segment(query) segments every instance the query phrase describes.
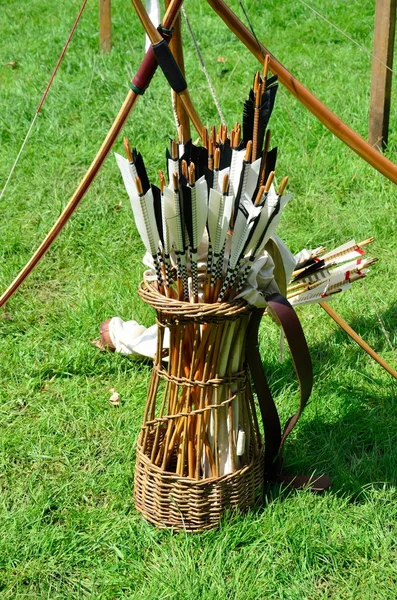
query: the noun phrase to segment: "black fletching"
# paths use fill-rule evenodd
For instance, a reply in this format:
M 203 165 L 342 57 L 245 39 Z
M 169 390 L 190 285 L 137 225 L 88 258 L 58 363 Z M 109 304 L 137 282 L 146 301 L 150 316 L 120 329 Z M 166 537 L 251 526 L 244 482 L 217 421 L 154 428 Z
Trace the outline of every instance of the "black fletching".
M 210 190 L 213 186 L 213 181 L 214 175 L 213 170 L 209 169 L 207 164 L 207 166 L 205 168 L 205 172 L 204 172 L 206 180 L 208 195 L 210 192 Z
M 278 75 L 273 75 L 273 76 L 267 79 L 266 86 L 267 90 L 269 88 L 278 81 Z
M 260 156 L 262 151 L 265 133 L 274 105 L 276 93 L 278 88 L 277 84 L 273 86 L 266 90 L 262 98 L 262 103 L 260 109 L 259 115 L 258 134 L 258 141 L 256 151 L 256 156 Z
M 299 280 L 307 277 L 313 273 L 323 269 L 325 266 L 325 262 L 324 260 L 320 260 L 309 266 L 300 274 L 296 276 L 293 280 L 293 282 L 295 282 Z
M 270 172 L 275 171 L 276 168 L 276 164 L 278 147 L 275 147 L 267 153 L 266 164 L 264 176 L 264 183 L 266 183 Z
M 297 271 L 310 266 L 318 262 L 317 260 L 313 258 L 310 258 L 297 264 L 296 265 L 294 270 Z
M 260 156 L 262 150 L 265 133 L 273 108 L 278 87 L 277 82 L 277 76 L 274 76 L 266 81 L 266 90 L 262 96 L 260 103 L 258 127 L 258 136 L 257 147 L 252 149 L 255 156 Z M 243 109 L 242 128 L 242 137 L 245 147 L 248 141 L 253 139 L 253 135 L 255 108 L 255 95 L 252 88 L 249 93 L 249 98 L 245 101 Z
M 220 154 L 220 164 L 219 169 L 222 170 L 228 167 L 230 167 L 232 154 L 232 150 L 230 146 L 230 140 L 226 139 L 225 143 L 221 143 L 219 144 Z
M 252 88 L 249 93 L 249 97 L 244 103 L 243 109 L 242 124 L 242 137 L 246 145 L 247 142 L 253 138 L 254 114 L 255 96 Z
M 136 170 L 141 182 L 144 194 L 146 194 L 150 187 L 150 183 L 148 177 L 144 163 L 141 153 L 137 153 L 135 147 L 132 151 L 133 158 Z
M 180 187 L 182 194 L 183 206 L 184 216 L 184 220 L 190 244 L 190 247 L 193 247 L 193 226 L 192 215 L 191 192 L 191 188 L 186 185 Z
M 157 227 L 161 242 L 164 248 L 164 240 L 163 223 L 162 216 L 161 197 L 161 193 L 159 188 L 152 184 L 151 183 L 151 187 L 153 196 L 153 201 L 154 211 L 156 222 Z
M 208 150 L 203 147 L 197 147 L 197 155 L 195 165 L 196 177 L 196 181 L 201 177 L 206 174 L 208 167 Z
M 185 160 L 188 165 L 191 161 L 195 162 L 193 156 L 195 153 L 193 144 L 191 139 L 184 144 L 184 152 L 182 156 L 181 155 L 181 160 Z

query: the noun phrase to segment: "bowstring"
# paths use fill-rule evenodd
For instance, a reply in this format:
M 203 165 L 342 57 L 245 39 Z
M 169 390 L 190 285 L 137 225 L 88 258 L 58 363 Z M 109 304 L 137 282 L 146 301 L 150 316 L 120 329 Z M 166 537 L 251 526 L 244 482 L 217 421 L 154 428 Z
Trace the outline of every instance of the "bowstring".
M 397 73 L 389 66 L 381 60 L 363 45 L 359 43 L 353 38 L 343 30 L 336 25 L 321 13 L 317 10 L 308 4 L 303 0 L 299 0 L 304 6 L 311 10 L 314 14 L 320 18 L 337 31 L 343 36 L 373 59 L 380 63 L 383 66 L 391 72 L 393 76 Z
M 222 125 L 226 125 L 226 120 L 223 113 L 208 71 L 206 67 L 204 59 L 199 47 L 198 43 L 189 20 L 184 6 L 182 6 L 182 13 L 183 15 L 194 45 L 198 58 L 206 78 L 207 79 L 207 83 L 220 119 Z
M 298 128 L 292 118 L 292 116 L 289 110 L 284 103 L 288 117 L 297 136 L 302 149 L 303 149 L 307 161 L 318 183 L 320 179 L 318 172 L 314 166 L 307 149 L 303 141 Z M 395 350 L 389 336 L 383 320 L 378 311 L 375 305 L 373 297 L 372 296 L 370 302 L 374 309 L 375 314 L 379 323 L 381 331 L 392 351 L 395 356 Z M 255 31 L 248 14 L 243 4 L 242 0 L 239 0 L 239 4 L 246 19 L 249 27 L 260 49 L 262 55 L 264 56 L 264 53 L 257 37 Z M 331 209 L 330 213 L 334 221 L 337 221 L 337 216 Z M 368 298 L 368 291 L 365 289 Z
M 81 7 L 59 57 L 39 103 L 21 146 L 0 194 L 0 202 L 3 197 L 26 144 L 31 134 L 34 125 L 44 103 L 46 99 L 51 86 L 70 43 L 78 23 L 81 17 L 88 0 L 83 0 Z

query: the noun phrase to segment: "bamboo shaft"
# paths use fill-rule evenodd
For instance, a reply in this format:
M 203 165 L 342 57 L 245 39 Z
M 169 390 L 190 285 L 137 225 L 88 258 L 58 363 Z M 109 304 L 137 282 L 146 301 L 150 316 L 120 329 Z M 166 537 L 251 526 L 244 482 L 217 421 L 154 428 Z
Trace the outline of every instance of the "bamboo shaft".
M 269 66 L 272 72 L 278 75 L 280 82 L 303 104 L 336 136 L 368 163 L 393 182 L 397 184 L 397 166 L 381 154 L 339 118 L 329 109 L 282 65 L 264 46 L 257 41 L 253 35 L 243 24 L 223 0 L 206 0 L 232 31 L 244 44 L 253 55 L 263 64 L 264 54 L 269 54 L 270 60 Z

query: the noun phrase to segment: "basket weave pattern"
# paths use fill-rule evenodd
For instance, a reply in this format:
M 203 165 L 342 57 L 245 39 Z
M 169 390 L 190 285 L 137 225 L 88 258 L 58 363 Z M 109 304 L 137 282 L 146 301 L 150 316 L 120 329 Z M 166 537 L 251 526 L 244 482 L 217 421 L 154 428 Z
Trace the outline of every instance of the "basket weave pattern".
M 158 526 L 197 531 L 215 527 L 227 509 L 234 508 L 244 511 L 253 505 L 263 486 L 263 451 L 250 383 L 245 364 L 245 344 L 246 330 L 250 317 L 250 308 L 243 302 L 207 304 L 192 304 L 163 296 L 149 283 L 143 282 L 138 290 L 141 297 L 157 311 L 158 345 L 140 434 L 138 439 L 134 494 L 136 507 L 146 519 Z M 169 337 L 169 348 L 165 343 Z

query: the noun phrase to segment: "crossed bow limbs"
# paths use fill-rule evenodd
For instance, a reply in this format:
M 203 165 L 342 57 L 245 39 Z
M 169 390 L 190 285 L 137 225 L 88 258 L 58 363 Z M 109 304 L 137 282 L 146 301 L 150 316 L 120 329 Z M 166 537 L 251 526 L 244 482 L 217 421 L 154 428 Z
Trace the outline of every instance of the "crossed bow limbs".
M 157 30 L 152 24 L 140 0 L 133 0 L 133 4 L 152 43 L 132 83 L 131 88 L 102 145 L 73 195 L 58 219 L 34 254 L 0 298 L 0 307 L 4 305 L 13 295 L 39 262 L 60 233 L 86 193 L 118 136 L 136 102 L 150 83 L 159 63 L 167 77 L 177 96 L 177 108 L 182 120 L 187 121 L 186 114 L 201 136 L 203 127 L 191 101 L 182 72 L 178 68 L 176 64 L 183 65 L 180 41 L 178 31 L 172 47 L 175 57 L 171 74 L 167 73 L 167 69 L 171 64 L 167 44 L 170 32 L 177 20 L 183 0 L 168 0 L 169 4 L 161 25 Z M 279 77 L 279 81 L 325 125 L 330 131 L 382 174 L 393 182 L 397 184 L 397 166 L 371 146 L 324 105 L 277 60 L 253 35 L 243 24 L 223 0 L 207 0 L 210 6 L 256 58 L 262 63 L 267 54 L 270 59 L 270 70 Z M 322 303 L 322 307 L 361 347 L 397 380 L 397 373 L 362 340 L 326 303 Z

